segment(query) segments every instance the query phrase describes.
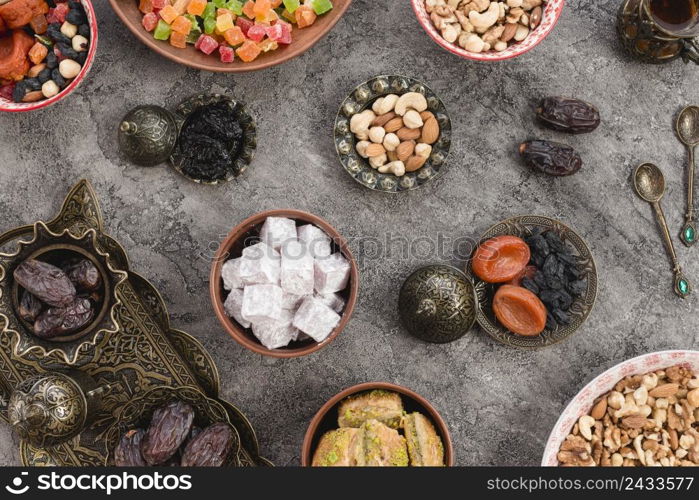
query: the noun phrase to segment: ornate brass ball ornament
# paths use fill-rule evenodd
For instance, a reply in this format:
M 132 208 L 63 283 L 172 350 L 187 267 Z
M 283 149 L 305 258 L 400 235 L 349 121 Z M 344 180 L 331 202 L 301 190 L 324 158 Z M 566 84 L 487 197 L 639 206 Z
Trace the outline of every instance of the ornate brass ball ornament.
M 160 106 L 148 105 L 141 105 L 128 112 L 121 122 L 119 128 L 119 145 L 123 154 L 134 164 L 146 167 L 155 166 L 165 162 L 169 157 L 175 146 L 178 134 L 178 126 L 172 113 Z
M 651 13 L 650 0 L 625 0 L 620 7 L 617 19 L 617 28 L 622 44 L 630 54 L 644 62 L 657 64 L 669 62 L 681 57 L 685 63 L 692 62 L 699 64 L 699 42 L 696 38 L 699 34 L 699 23 L 681 31 L 673 32 L 661 26 L 656 22 Z

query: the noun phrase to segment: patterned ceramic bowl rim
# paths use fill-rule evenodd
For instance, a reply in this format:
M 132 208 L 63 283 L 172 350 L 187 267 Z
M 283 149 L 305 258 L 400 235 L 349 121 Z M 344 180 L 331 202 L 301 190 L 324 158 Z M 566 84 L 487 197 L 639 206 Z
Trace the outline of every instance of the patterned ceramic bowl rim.
M 502 52 L 492 50 L 484 53 L 477 53 L 466 51 L 456 44 L 447 42 L 435 28 L 425 7 L 425 0 L 411 0 L 413 9 L 421 26 L 436 43 L 446 50 L 463 58 L 479 61 L 501 61 L 520 56 L 534 48 L 548 36 L 555 26 L 564 8 L 565 0 L 549 0 L 544 10 L 541 23 L 525 40 L 510 46 Z
M 16 103 L 0 98 L 0 111 L 9 112 L 25 112 L 32 111 L 48 107 L 60 101 L 69 95 L 81 84 L 92 67 L 97 49 L 98 41 L 98 29 L 95 11 L 90 0 L 80 0 L 85 9 L 90 27 L 90 42 L 86 61 L 79 73 L 68 86 L 55 96 L 48 99 L 30 103 Z
M 683 350 L 670 350 L 646 354 L 627 360 L 612 367 L 593 379 L 572 399 L 558 419 L 547 441 L 541 466 L 558 466 L 557 454 L 561 445 L 579 418 L 590 411 L 595 400 L 600 396 L 611 390 L 617 382 L 627 376 L 646 373 L 680 364 L 699 372 L 699 351 Z
M 452 440 L 446 422 L 439 413 L 424 397 L 405 387 L 387 382 L 368 382 L 349 387 L 334 396 L 319 409 L 310 422 L 303 440 L 301 455 L 301 466 L 310 467 L 312 460 L 314 439 L 322 422 L 329 411 L 347 397 L 357 393 L 373 390 L 384 390 L 398 393 L 405 398 L 411 399 L 426 410 L 427 414 L 442 439 L 444 450 L 445 465 L 449 467 L 453 466 L 455 460 Z

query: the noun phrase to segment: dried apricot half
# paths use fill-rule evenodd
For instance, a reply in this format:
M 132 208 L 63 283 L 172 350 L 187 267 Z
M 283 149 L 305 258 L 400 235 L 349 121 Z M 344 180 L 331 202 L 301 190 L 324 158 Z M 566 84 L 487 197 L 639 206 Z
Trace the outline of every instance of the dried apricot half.
M 525 288 L 509 285 L 502 285 L 495 294 L 493 301 L 493 310 L 499 322 L 513 333 L 525 336 L 535 336 L 540 334 L 545 328 L 547 316 L 547 308 L 535 294 Z
M 531 257 L 530 249 L 524 240 L 515 236 L 505 235 L 492 238 L 482 243 L 473 255 L 472 268 L 477 277 L 484 281 L 491 283 L 505 283 L 517 277 L 527 265 Z

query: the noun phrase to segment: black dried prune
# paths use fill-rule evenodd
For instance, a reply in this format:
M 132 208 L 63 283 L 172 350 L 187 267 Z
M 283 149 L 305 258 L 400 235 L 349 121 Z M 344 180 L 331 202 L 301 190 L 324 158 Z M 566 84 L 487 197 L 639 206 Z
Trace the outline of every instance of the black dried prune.
M 77 298 L 73 303 L 66 307 L 52 307 L 43 312 L 36 320 L 34 324 L 34 333 L 39 337 L 46 339 L 62 336 L 75 332 L 88 325 L 94 316 L 94 310 L 90 301 L 85 298 Z
M 189 434 L 194 418 L 194 411 L 191 406 L 181 401 L 174 400 L 164 406 L 155 410 L 151 422 L 144 439 L 142 447 L 142 454 L 146 462 L 150 465 L 156 465 L 164 463 L 176 453 Z
M 84 291 L 89 292 L 97 290 L 100 287 L 102 280 L 99 272 L 95 265 L 90 261 L 85 259 L 71 261 L 63 266 L 63 270 L 71 281 L 79 291 Z
M 234 435 L 230 425 L 223 423 L 216 423 L 206 428 L 189 442 L 186 447 L 182 456 L 181 465 L 185 467 L 219 467 L 225 464 L 233 446 L 234 440 Z
M 522 286 L 537 295 L 540 291 L 539 287 L 533 280 L 526 277 L 522 279 Z
M 24 290 L 22 293 L 18 312 L 20 317 L 26 321 L 33 324 L 36 319 L 41 313 L 44 306 L 35 296 L 28 291 Z
M 552 314 L 557 323 L 564 325 L 568 325 L 570 322 L 570 317 L 568 313 L 560 309 L 555 309 Z
M 34 295 L 43 302 L 49 305 L 60 308 L 68 306 L 74 302 L 76 298 L 76 289 L 65 273 L 57 267 L 50 264 L 33 259 L 29 259 L 20 264 L 14 271 L 14 277 L 18 284 Z
M 114 452 L 114 461 L 116 466 L 123 467 L 142 467 L 147 465 L 141 454 L 141 446 L 143 438 L 145 434 L 142 429 L 135 429 L 127 432 L 121 439 Z
M 572 175 L 579 171 L 582 166 L 582 161 L 580 155 L 571 147 L 567 145 L 550 141 L 536 140 L 532 140 L 521 144 L 519 150 L 521 156 L 529 167 L 553 176 L 567 176 Z
M 536 111 L 536 115 L 539 121 L 549 128 L 559 131 L 577 134 L 593 132 L 599 125 L 601 120 L 598 110 L 590 104 L 577 99 L 558 97 L 546 97 L 541 102 Z

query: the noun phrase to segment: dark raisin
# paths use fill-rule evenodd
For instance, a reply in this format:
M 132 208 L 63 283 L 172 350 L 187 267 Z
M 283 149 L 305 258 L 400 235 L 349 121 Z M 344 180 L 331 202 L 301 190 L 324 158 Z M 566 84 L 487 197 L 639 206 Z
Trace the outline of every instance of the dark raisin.
M 39 74 L 37 78 L 42 85 L 48 81 L 51 80 L 52 74 L 52 69 L 45 67 Z
M 596 108 L 590 104 L 577 99 L 558 97 L 547 97 L 542 100 L 536 111 L 536 115 L 540 122 L 551 129 L 576 134 L 592 132 L 600 125 L 600 115 Z
M 50 39 L 57 43 L 62 43 L 67 45 L 71 45 L 71 39 L 69 38 L 60 31 L 61 24 L 57 23 L 53 23 L 48 26 L 46 34 Z
M 538 294 L 540 290 L 539 286 L 531 279 L 525 277 L 522 281 L 522 286 L 527 289 L 531 291 L 533 293 L 538 295 Z
M 52 70 L 58 67 L 58 59 L 56 55 L 53 51 L 49 51 L 48 55 L 47 56 L 44 61 L 47 67 L 48 68 Z
M 39 80 L 38 78 L 26 78 L 24 81 L 29 91 L 34 91 L 41 90 L 42 84 Z
M 556 309 L 552 313 L 556 322 L 560 324 L 567 325 L 570 323 L 570 317 L 568 313 L 562 310 L 558 309 Z
M 587 284 L 585 280 L 576 281 L 570 282 L 566 288 L 572 295 L 578 297 L 582 295 L 586 292 L 587 288 Z
M 84 37 L 89 40 L 90 40 L 91 36 L 90 28 L 89 24 L 85 23 L 78 26 L 78 34 Z
M 66 44 L 59 42 L 57 46 L 64 58 L 75 60 L 78 56 L 78 52 L 73 49 L 71 44 Z
M 555 331 L 558 327 L 558 325 L 551 312 L 548 312 L 547 315 L 546 329 L 553 331 Z
M 28 92 L 28 87 L 24 81 L 19 81 L 15 86 L 13 90 L 12 98 L 14 102 L 22 102 L 22 101 Z
M 87 60 L 88 51 L 83 51 L 78 53 L 77 58 L 74 60 L 77 62 L 82 66 L 84 66 Z
M 65 88 L 68 84 L 67 82 L 60 73 L 59 69 L 57 68 L 52 71 L 51 79 L 62 89 Z
M 87 22 L 87 17 L 84 12 L 75 8 L 70 10 L 66 16 L 66 21 L 74 25 L 78 26 Z

